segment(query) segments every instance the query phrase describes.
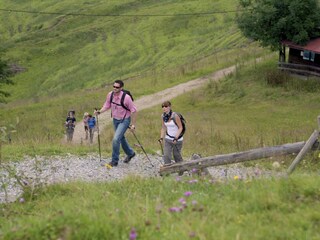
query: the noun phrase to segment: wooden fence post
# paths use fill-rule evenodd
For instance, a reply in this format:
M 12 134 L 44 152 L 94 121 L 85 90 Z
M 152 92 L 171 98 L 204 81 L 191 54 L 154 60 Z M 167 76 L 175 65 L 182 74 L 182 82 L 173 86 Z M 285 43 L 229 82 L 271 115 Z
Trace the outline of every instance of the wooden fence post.
M 319 136 L 319 130 L 315 130 L 310 137 L 304 146 L 294 160 L 288 169 L 287 173 L 290 174 L 292 173 L 297 165 L 303 158 L 306 154 L 311 148 L 317 140 Z M 318 120 L 319 122 L 319 117 Z

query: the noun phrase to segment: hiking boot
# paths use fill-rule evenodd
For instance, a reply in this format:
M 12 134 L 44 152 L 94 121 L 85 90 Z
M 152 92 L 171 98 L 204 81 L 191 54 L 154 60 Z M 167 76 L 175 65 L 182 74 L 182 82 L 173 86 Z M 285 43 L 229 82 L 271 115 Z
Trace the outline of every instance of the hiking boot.
M 118 163 L 112 162 L 112 161 L 108 163 L 110 166 L 115 167 L 119 164 Z
M 134 152 L 132 156 L 128 157 L 130 156 L 126 156 L 125 160 L 124 158 L 124 163 L 129 163 L 134 156 L 136 155 L 135 152 Z

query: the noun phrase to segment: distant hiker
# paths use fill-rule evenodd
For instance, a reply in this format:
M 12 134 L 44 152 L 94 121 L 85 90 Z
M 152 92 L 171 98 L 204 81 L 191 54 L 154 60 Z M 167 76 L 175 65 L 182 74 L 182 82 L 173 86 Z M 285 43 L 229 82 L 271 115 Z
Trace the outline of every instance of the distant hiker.
M 87 120 L 89 131 L 90 139 L 90 143 L 93 143 L 93 138 L 96 124 L 96 120 L 95 117 L 93 117 L 90 113 L 88 116 L 88 122 Z
M 137 113 L 137 109 L 130 94 L 129 95 L 127 91 L 123 90 L 124 83 L 120 80 L 116 80 L 113 84 L 113 91 L 109 92 L 107 96 L 106 100 L 103 106 L 99 111 L 95 111 L 95 114 L 99 114 L 108 110 L 111 109 L 111 115 L 113 119 L 113 124 L 115 133 L 113 138 L 112 145 L 112 159 L 109 164 L 114 167 L 118 165 L 120 152 L 120 144 L 122 148 L 127 156 L 124 160 L 125 163 L 129 163 L 131 159 L 135 156 L 135 152 L 130 146 L 125 137 L 125 134 L 128 128 L 132 131 L 136 130 L 135 129 L 136 117 Z
M 182 147 L 183 143 L 183 137 L 181 134 L 183 131 L 183 127 L 182 122 L 178 114 L 172 111 L 171 106 L 171 101 L 166 101 L 161 104 L 163 112 L 161 117 L 162 121 L 162 125 L 159 142 L 164 145 L 164 149 L 163 158 L 165 164 L 171 164 L 172 154 L 174 159 L 175 163 L 183 161 L 181 154 Z
M 86 140 L 88 139 L 89 127 L 88 125 L 89 113 L 85 112 L 83 117 L 83 121 L 85 133 L 85 140 Z
M 67 139 L 68 142 L 71 142 L 73 138 L 74 131 L 76 119 L 75 116 L 75 111 L 70 111 L 69 110 L 68 115 L 65 122 L 66 131 Z

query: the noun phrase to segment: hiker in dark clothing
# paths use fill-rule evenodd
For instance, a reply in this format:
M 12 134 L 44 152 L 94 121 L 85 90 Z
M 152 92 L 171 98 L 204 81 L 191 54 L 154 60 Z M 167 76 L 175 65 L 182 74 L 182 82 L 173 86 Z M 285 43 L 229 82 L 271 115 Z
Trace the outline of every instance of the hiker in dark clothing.
M 68 115 L 66 119 L 65 124 L 67 139 L 68 142 L 71 142 L 73 138 L 74 131 L 76 119 L 75 116 L 75 112 L 73 111 L 69 111 Z
M 89 113 L 85 112 L 83 117 L 83 121 L 85 133 L 85 140 L 89 139 L 88 138 L 89 132 L 88 121 L 89 117 Z

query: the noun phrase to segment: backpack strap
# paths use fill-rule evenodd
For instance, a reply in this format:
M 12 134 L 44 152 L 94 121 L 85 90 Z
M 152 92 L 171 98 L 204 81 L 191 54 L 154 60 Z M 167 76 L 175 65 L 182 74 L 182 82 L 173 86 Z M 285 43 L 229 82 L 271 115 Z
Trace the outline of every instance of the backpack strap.
M 174 112 L 172 112 L 170 120 L 171 119 L 172 119 L 176 126 L 179 128 L 179 127 L 175 119 L 175 118 L 177 114 Z M 166 130 L 166 135 L 172 138 L 175 138 L 175 136 L 173 136 L 169 135 L 167 131 Z M 179 139 L 183 136 L 179 136 L 179 138 L 177 139 Z
M 177 114 L 175 113 L 177 112 L 172 112 L 171 118 L 174 122 L 177 127 L 179 127 L 177 123 L 175 118 Z
M 120 106 L 125 109 L 125 110 L 130 111 L 130 109 L 124 105 L 124 101 L 125 97 L 127 94 L 126 92 L 122 91 L 123 94 L 122 95 L 120 102 L 120 104 L 113 102 L 113 98 L 114 92 L 112 91 L 110 98 L 110 104 L 114 104 L 118 106 Z

